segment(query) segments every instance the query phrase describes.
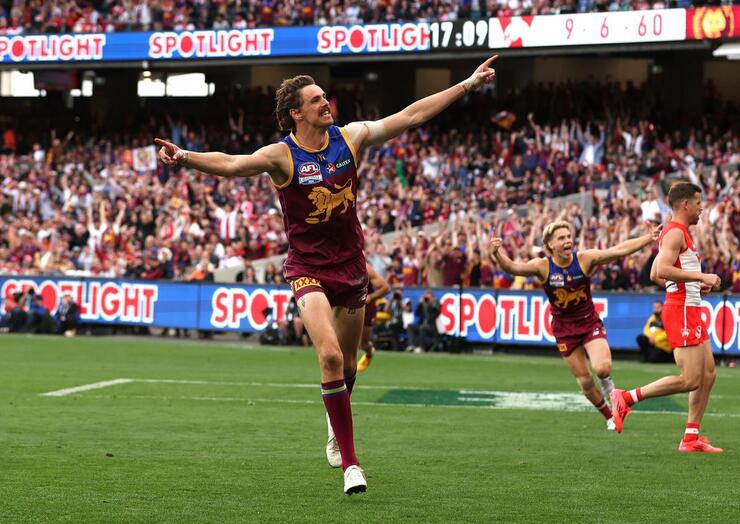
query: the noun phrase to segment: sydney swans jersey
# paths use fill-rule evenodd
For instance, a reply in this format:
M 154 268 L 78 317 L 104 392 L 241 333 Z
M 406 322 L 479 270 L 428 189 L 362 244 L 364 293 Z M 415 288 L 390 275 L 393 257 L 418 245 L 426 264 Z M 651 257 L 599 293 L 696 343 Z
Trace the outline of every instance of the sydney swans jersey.
M 280 140 L 287 144 L 290 153 L 291 169 L 288 179 L 284 184 L 277 186 L 289 248 L 285 264 L 286 274 L 291 272 L 291 267 L 302 266 L 317 267 L 336 266 L 363 257 L 364 238 L 356 210 L 357 182 L 357 161 L 355 149 L 345 131 L 336 126 L 329 126 L 324 146 L 317 151 L 301 145 L 292 133 Z
M 700 257 L 698 252 L 695 247 L 687 227 L 675 221 L 671 221 L 666 226 L 662 232 L 659 241 L 659 249 L 662 244 L 664 236 L 670 231 L 674 229 L 679 229 L 683 234 L 687 248 L 679 253 L 679 255 L 672 265 L 687 272 L 701 272 Z M 666 305 L 701 306 L 700 282 L 680 282 L 666 281 Z
M 551 257 L 547 257 L 548 263 L 548 275 L 543 287 L 550 302 L 553 319 L 553 333 L 557 336 L 565 336 L 591 330 L 595 321 L 600 321 L 594 307 L 592 299 L 590 278 L 585 275 L 578 261 L 577 252 L 573 251 L 571 264 L 564 268 L 557 265 Z

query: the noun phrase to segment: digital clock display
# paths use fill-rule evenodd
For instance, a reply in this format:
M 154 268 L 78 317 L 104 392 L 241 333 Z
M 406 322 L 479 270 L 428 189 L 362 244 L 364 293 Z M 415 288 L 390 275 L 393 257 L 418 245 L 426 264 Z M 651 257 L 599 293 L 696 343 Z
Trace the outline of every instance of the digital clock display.
M 494 18 L 476 21 L 434 22 L 429 24 L 430 47 L 434 50 L 477 49 L 490 49 L 632 43 L 686 40 L 686 9 L 653 10 L 563 15 L 548 15 L 528 17 Z

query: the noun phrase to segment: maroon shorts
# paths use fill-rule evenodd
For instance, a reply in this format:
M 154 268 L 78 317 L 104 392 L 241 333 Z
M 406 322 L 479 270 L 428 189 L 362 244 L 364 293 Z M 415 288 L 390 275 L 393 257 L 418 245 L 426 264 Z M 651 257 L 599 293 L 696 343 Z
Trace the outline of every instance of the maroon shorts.
M 377 312 L 377 307 L 374 301 L 369 303 L 366 303 L 365 308 L 364 326 L 371 327 L 375 325 L 376 316 Z
M 568 325 L 561 325 L 556 327 L 553 323 L 553 329 L 556 340 L 557 347 L 562 357 L 569 357 L 576 348 L 596 339 L 601 338 L 606 339 L 606 331 L 602 321 L 597 318 L 586 321 L 587 329 L 585 325 L 579 324 L 577 330 L 574 326 L 571 330 Z
M 369 280 L 364 257 L 359 257 L 358 259 L 338 267 L 316 268 L 293 263 L 285 271 L 285 276 L 291 287 L 294 296 L 297 301 L 307 293 L 314 292 L 324 293 L 332 307 L 344 307 L 350 309 L 358 309 L 365 305 Z

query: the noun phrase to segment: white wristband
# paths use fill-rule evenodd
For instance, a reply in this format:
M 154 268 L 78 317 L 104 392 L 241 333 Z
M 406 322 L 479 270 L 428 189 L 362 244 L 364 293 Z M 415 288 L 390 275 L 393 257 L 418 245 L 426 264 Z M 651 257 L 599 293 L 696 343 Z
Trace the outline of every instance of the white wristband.
M 175 154 L 175 159 L 177 163 L 177 164 L 186 167 L 188 166 L 186 165 L 189 160 L 189 151 L 181 149 Z
M 460 84 L 465 92 L 466 93 L 467 93 L 475 89 L 475 86 L 477 78 L 476 74 L 473 74 L 468 78 L 460 83 Z

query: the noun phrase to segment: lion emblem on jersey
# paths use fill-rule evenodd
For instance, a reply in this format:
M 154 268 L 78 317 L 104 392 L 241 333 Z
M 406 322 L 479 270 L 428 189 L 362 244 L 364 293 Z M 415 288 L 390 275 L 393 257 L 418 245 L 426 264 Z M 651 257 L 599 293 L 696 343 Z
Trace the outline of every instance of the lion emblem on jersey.
M 556 301 L 555 306 L 559 308 L 564 309 L 571 305 L 572 302 L 574 306 L 578 304 L 583 300 L 587 300 L 587 296 L 584 287 L 580 287 L 572 290 L 558 289 L 553 291 Z
M 305 220 L 308 224 L 315 224 L 321 222 L 327 222 L 335 209 L 342 208 L 338 212 L 341 214 L 345 213 L 352 205 L 354 207 L 355 197 L 352 191 L 352 181 L 350 179 L 342 186 L 335 184 L 332 186 L 340 191 L 335 193 L 324 186 L 314 187 L 308 197 L 311 202 L 316 208 Z

